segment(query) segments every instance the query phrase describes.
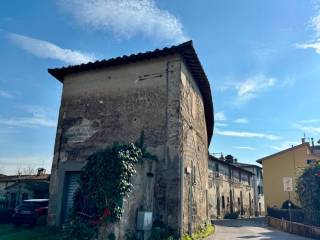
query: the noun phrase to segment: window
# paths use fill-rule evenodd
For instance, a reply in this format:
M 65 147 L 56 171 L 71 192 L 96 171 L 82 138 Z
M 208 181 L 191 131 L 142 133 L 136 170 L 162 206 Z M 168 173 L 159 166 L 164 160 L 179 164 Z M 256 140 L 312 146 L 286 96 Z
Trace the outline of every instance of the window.
M 193 166 L 193 170 L 192 172 L 193 174 L 192 173 L 193 184 L 196 184 L 196 168 L 194 164 Z
M 217 163 L 215 163 L 215 167 L 216 177 L 219 177 L 219 164 Z
M 229 169 L 229 179 L 233 178 L 232 177 L 232 171 L 230 165 L 228 171 Z
M 225 199 L 223 195 L 222 198 L 222 208 L 225 209 Z
M 312 164 L 316 162 L 316 160 L 314 159 L 308 159 L 307 162 L 307 164 Z
M 258 194 L 260 194 L 258 195 L 263 194 L 263 187 L 262 186 L 258 186 Z

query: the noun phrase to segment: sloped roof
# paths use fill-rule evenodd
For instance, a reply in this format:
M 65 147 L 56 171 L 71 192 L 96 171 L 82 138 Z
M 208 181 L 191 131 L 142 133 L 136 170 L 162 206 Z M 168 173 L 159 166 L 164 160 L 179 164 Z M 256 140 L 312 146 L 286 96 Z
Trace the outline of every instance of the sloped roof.
M 255 161 L 258 163 L 262 164 L 262 160 L 263 161 L 272 157 L 288 152 L 302 147 L 306 147 L 305 146 L 309 148 L 310 150 L 310 146 L 308 142 L 307 142 L 300 144 L 286 149 L 275 153 L 265 157 L 261 158 Z
M 59 68 L 49 69 L 48 70 L 49 73 L 61 82 L 63 82 L 65 76 L 69 74 L 76 73 L 113 66 L 120 65 L 156 58 L 162 57 L 178 53 L 182 56 L 186 64 L 197 84 L 201 92 L 204 104 L 206 124 L 207 128 L 208 143 L 209 145 L 212 137 L 214 124 L 213 105 L 210 86 L 209 82 L 201 64 L 194 48 L 192 41 L 188 41 L 179 45 L 147 52 L 129 55 L 130 56 L 125 55 L 121 57 L 113 58 L 106 60 L 96 61 L 78 65 Z
M 5 176 L 7 175 L 1 176 L 0 177 L 0 182 L 11 182 L 23 180 L 49 180 L 50 178 L 50 174 L 44 174 L 40 175 L 11 175 Z
M 225 165 L 227 165 L 233 168 L 240 170 L 244 172 L 246 172 L 252 175 L 253 175 L 255 174 L 250 171 L 239 166 L 232 163 L 228 162 L 216 157 L 209 154 L 209 161 L 214 161 L 219 162 Z
M 26 188 L 32 191 L 47 191 L 49 188 L 49 182 L 47 181 L 29 180 L 26 180 L 24 181 L 20 181 L 14 184 L 7 187 L 6 186 L 6 190 L 9 190 L 15 188 L 17 186 L 22 185 Z
M 241 163 L 237 162 L 238 163 L 231 163 L 233 164 L 240 167 L 253 167 L 262 169 L 263 168 L 259 166 L 254 164 L 245 163 Z

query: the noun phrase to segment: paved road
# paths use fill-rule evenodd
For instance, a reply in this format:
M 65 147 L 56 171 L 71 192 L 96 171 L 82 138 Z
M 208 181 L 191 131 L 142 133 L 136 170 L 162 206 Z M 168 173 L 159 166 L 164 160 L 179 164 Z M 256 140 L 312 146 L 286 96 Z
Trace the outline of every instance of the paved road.
M 207 240 L 240 240 L 238 239 L 267 240 L 271 239 L 280 240 L 303 240 L 310 239 L 303 237 L 299 236 L 282 232 L 266 226 L 263 218 L 257 218 L 253 219 L 249 219 L 227 220 L 219 220 L 215 222 L 216 229 L 215 234 Z

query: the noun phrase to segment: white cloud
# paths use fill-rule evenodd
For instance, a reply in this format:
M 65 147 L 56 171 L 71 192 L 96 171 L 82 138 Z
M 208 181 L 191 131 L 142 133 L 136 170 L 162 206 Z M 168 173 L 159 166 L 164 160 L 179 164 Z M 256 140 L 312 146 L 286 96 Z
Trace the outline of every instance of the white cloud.
M 307 119 L 299 121 L 299 123 L 304 124 L 319 123 L 320 123 L 320 119 Z
M 216 112 L 214 115 L 215 122 L 216 121 L 226 121 L 227 119 L 227 118 L 224 113 L 225 112 Z
M 255 148 L 247 146 L 235 146 L 232 148 L 242 150 L 248 150 L 252 151 L 256 149 Z
M 291 76 L 287 76 L 287 77 L 283 79 L 282 78 L 280 83 L 279 81 L 279 86 L 284 88 L 289 87 L 290 87 L 294 86 L 297 81 L 297 79 L 296 78 Z
M 244 124 L 248 123 L 248 119 L 246 118 L 239 118 L 234 121 L 236 123 Z
M 311 18 L 308 27 L 312 29 L 313 33 L 313 40 L 310 41 L 306 43 L 302 43 L 296 44 L 295 45 L 296 48 L 305 49 L 312 49 L 318 54 L 320 54 L 320 12 L 318 9 L 317 14 L 317 15 Z
M 269 88 L 273 87 L 277 82 L 277 78 L 269 77 L 263 74 L 257 74 L 242 80 L 236 80 L 235 77 L 227 77 L 227 79 L 222 85 L 218 86 L 217 90 L 223 92 L 228 90 L 232 90 L 236 94 L 235 98 L 233 102 L 236 105 L 240 105 L 246 103 L 251 100 L 257 98 L 262 93 Z M 287 78 L 283 80 L 279 86 L 283 87 L 295 84 L 293 78 Z
M 0 97 L 5 98 L 14 98 L 14 96 L 10 93 L 6 91 L 0 89 Z
M 229 125 L 228 124 L 220 122 L 215 122 L 215 126 L 221 127 L 225 127 Z
M 309 49 L 314 49 L 316 53 L 320 54 L 320 42 L 318 39 L 317 42 L 308 43 L 300 44 L 296 44 L 296 47 L 302 49 L 306 49 L 311 48 Z
M 301 144 L 297 141 L 285 141 L 283 142 L 278 145 L 273 145 L 269 146 L 269 147 L 278 151 L 280 151 L 290 148 L 290 147 L 295 146 L 299 144 Z
M 37 127 L 56 127 L 57 125 L 57 120 L 48 117 L 48 112 L 46 109 L 36 106 L 22 106 L 21 109 L 25 112 L 26 112 L 32 115 L 31 116 L 21 117 L 4 118 L 0 118 L 0 125 L 5 125 L 13 127 L 26 127 L 30 128 Z
M 60 5 L 62 10 L 72 15 L 75 21 L 81 26 L 86 26 L 88 30 L 110 31 L 114 34 L 119 37 L 129 38 L 141 34 L 149 38 L 155 39 L 160 41 L 177 43 L 185 41 L 187 37 L 183 30 L 183 26 L 177 17 L 165 10 L 159 8 L 154 0 L 73 0 L 63 1 L 65 0 L 60 0 Z
M 293 123 L 293 127 L 307 133 L 316 134 L 320 134 L 320 127 L 302 125 L 302 124 L 295 123 L 294 125 Z
M 22 35 L 13 33 L 8 33 L 7 36 L 10 41 L 24 50 L 40 58 L 53 59 L 59 60 L 68 64 L 77 64 L 86 63 L 94 60 L 93 55 L 89 54 L 81 53 L 83 52 L 68 49 L 64 49 L 50 42 L 37 39 Z
M 257 97 L 260 92 L 275 85 L 277 79 L 268 77 L 262 74 L 260 74 L 250 77 L 244 81 L 235 85 L 235 87 L 237 91 L 237 99 L 241 102 L 246 102 Z
M 276 146 L 273 145 L 269 147 L 278 151 L 281 151 L 285 149 L 286 148 L 284 148 L 280 146 Z
M 248 138 L 258 138 L 270 140 L 275 140 L 279 139 L 279 137 L 275 135 L 269 134 L 260 133 L 252 132 L 239 131 L 221 130 L 217 128 L 216 130 L 215 128 L 215 134 L 225 136 L 235 137 Z
M 319 14 L 311 18 L 309 26 L 312 28 L 315 34 L 315 35 L 317 38 L 320 37 L 320 12 L 317 13 Z

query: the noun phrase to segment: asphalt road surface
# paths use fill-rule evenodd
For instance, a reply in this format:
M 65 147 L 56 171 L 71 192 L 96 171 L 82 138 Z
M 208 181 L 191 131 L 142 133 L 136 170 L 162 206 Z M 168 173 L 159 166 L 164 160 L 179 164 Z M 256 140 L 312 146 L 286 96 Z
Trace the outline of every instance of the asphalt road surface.
M 307 238 L 279 231 L 275 229 L 268 227 L 264 222 L 264 218 L 255 218 L 251 219 L 247 219 L 227 220 L 219 220 L 215 221 L 215 234 L 207 240 L 242 240 L 246 239 L 259 240 L 267 240 L 271 239 L 280 240 L 305 240 L 311 238 Z

